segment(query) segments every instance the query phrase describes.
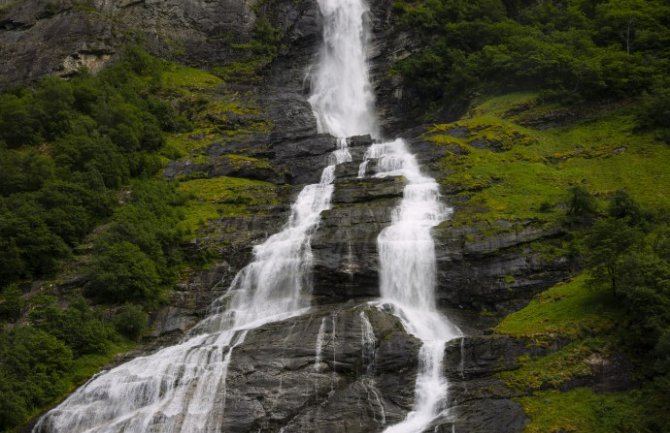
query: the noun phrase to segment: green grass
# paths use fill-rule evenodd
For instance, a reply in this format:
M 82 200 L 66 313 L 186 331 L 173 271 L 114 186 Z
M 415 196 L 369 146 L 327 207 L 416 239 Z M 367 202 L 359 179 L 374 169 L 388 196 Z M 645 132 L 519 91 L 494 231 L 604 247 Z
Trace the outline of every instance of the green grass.
M 474 108 L 469 118 L 449 124 L 436 125 L 427 138 L 440 146 L 457 146 L 467 151 L 466 155 L 450 153 L 442 159 L 442 172 L 446 174 L 439 180 L 443 185 L 460 190 L 459 211 L 454 214 L 454 224 L 470 224 L 476 220 L 496 220 L 535 219 L 552 223 L 559 222 L 563 214 L 559 205 L 565 201 L 570 186 L 580 184 L 598 197 L 604 199 L 615 190 L 624 189 L 645 208 L 670 209 L 670 195 L 664 192 L 670 190 L 670 147 L 655 140 L 653 134 L 634 133 L 634 118 L 627 107 L 619 107 L 597 119 L 543 131 L 528 129 L 500 116 L 509 109 L 533 100 L 531 94 L 516 94 L 490 100 Z M 499 152 L 474 148 L 470 143 L 481 138 L 498 142 L 505 151 Z M 472 133 L 465 139 L 451 138 L 443 132 L 456 126 L 466 126 Z M 553 205 L 543 211 L 539 210 L 543 203 Z M 547 107 L 539 106 L 532 109 L 538 111 Z
M 251 209 L 264 206 L 272 206 L 278 204 L 275 185 L 268 182 L 239 178 L 226 177 L 198 179 L 181 182 L 178 189 L 183 192 L 190 194 L 192 198 L 187 202 L 184 208 L 185 217 L 180 228 L 194 232 L 210 220 L 222 217 L 232 217 L 251 216 Z
M 600 338 L 589 338 L 584 340 L 580 340 L 570 344 L 560 350 L 542 357 L 521 356 L 519 360 L 521 367 L 516 370 L 503 372 L 498 375 L 509 386 L 520 391 L 545 389 L 549 387 L 557 389 L 574 378 L 589 376 L 592 372 L 591 361 L 602 359 L 603 355 L 609 352 L 611 343 L 608 339 Z
M 571 433 L 597 433 L 634 432 L 629 427 L 639 426 L 642 420 L 638 401 L 639 395 L 634 392 L 598 394 L 588 388 L 577 388 L 567 392 L 550 391 L 540 392 L 532 396 L 518 399 L 532 420 L 525 428 L 525 433 L 556 433 L 560 432 Z
M 172 63 L 168 63 L 165 70 L 161 75 L 162 85 L 167 88 L 176 91 L 187 93 L 193 90 L 198 91 L 215 88 L 223 84 L 223 81 L 218 77 L 203 70 L 179 65 Z
M 110 350 L 104 354 L 92 354 L 82 356 L 74 360 L 72 371 L 72 381 L 76 387 L 82 384 L 101 369 L 100 368 L 110 363 L 117 355 L 131 351 L 137 347 L 137 343 L 129 341 L 123 341 L 125 342 L 115 343 L 110 346 Z
M 569 337 L 576 337 L 586 332 L 591 333 L 608 330 L 612 328 L 618 316 L 618 312 L 611 306 L 609 294 L 602 291 L 597 291 L 587 287 L 588 276 L 582 274 L 565 283 L 560 283 L 546 291 L 535 296 L 526 307 L 505 317 L 496 328 L 496 332 L 513 336 L 530 337 L 552 334 Z

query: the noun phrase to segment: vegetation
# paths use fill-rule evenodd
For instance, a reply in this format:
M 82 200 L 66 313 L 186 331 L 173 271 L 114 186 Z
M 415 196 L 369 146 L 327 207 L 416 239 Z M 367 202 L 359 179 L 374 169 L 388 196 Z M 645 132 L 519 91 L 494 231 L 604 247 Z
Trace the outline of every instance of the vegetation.
M 465 106 L 474 96 L 521 90 L 542 90 L 548 95 L 587 101 L 623 99 L 647 93 L 647 112 L 654 112 L 650 117 L 644 113 L 641 117 L 644 127 L 667 127 L 669 84 L 667 77 L 670 66 L 670 6 L 663 0 L 606 0 L 597 2 L 580 0 L 531 2 L 515 0 L 431 0 L 425 1 L 395 0 L 394 9 L 401 25 L 413 32 L 424 47 L 398 63 L 394 70 L 421 100 L 439 112 L 443 106 Z
M 132 45 L 119 60 L 95 77 L 83 71 L 67 80 L 46 78 L 33 87 L 16 88 L 0 95 L 0 431 L 13 431 L 44 408 L 54 404 L 113 359 L 115 354 L 131 349 L 147 332 L 149 314 L 168 299 L 170 290 L 185 266 L 200 266 L 203 256 L 183 253 L 186 242 L 199 227 L 190 211 L 211 205 L 215 212 L 195 212 L 199 223 L 226 213 L 245 214 L 247 206 L 275 200 L 272 184 L 236 178 L 191 180 L 182 183 L 163 180 L 159 173 L 167 160 L 193 157 L 221 134 L 239 135 L 269 128 L 253 105 L 245 103 L 241 96 L 217 90 L 224 82 L 213 74 L 156 59 Z M 268 162 L 231 154 L 236 163 L 269 168 Z M 229 123 L 230 116 L 257 116 L 252 122 Z M 31 282 L 42 279 L 37 291 Z
M 514 231 L 527 226 L 551 227 L 565 234 L 559 238 L 534 242 L 528 246 L 549 260 L 567 258 L 575 273 L 571 279 L 535 296 L 525 308 L 506 316 L 495 331 L 518 337 L 545 349 L 547 356 L 521 356 L 518 369 L 499 374 L 516 393 L 530 419 L 527 432 L 563 431 L 656 432 L 668 424 L 666 395 L 669 379 L 667 339 L 670 293 L 667 288 L 669 257 L 666 250 L 669 222 L 666 216 L 670 205 L 664 192 L 670 187 L 664 166 L 670 162 L 667 144 L 660 142 L 658 132 L 639 128 L 639 106 L 634 102 L 621 102 L 607 106 L 549 100 L 536 93 L 511 93 L 480 101 L 458 122 L 435 125 L 425 136 L 445 155 L 439 163 L 442 184 L 457 212 L 445 226 L 462 225 L 477 229 L 468 241 L 483 241 L 500 230 Z M 598 364 L 622 356 L 632 362 L 632 382 L 624 392 L 596 392 L 587 387 Z M 514 282 L 514 274 L 503 277 L 506 285 Z

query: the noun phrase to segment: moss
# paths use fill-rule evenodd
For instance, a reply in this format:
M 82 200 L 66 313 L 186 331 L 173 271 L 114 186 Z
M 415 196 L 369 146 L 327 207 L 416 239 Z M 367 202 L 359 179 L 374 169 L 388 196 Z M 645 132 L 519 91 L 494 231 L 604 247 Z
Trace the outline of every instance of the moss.
M 243 155 L 230 154 L 225 156 L 229 163 L 233 166 L 237 168 L 250 167 L 257 169 L 271 169 L 272 167 L 269 160 L 245 156 Z
M 505 317 L 496 328 L 496 332 L 516 336 L 534 336 L 544 334 L 556 334 L 569 337 L 576 337 L 586 332 L 591 333 L 608 330 L 612 327 L 619 316 L 619 311 L 612 306 L 609 293 L 590 289 L 586 286 L 587 276 L 583 274 L 565 283 L 560 283 L 546 291 L 535 296 L 526 307 Z
M 175 160 L 187 157 L 193 153 L 202 150 L 212 144 L 215 140 L 217 136 L 204 129 L 199 128 L 187 133 L 171 134 L 166 137 L 166 144 L 162 150 L 161 153 L 171 159 Z
M 598 338 L 591 338 L 572 343 L 558 351 L 542 357 L 534 357 L 524 356 L 518 359 L 521 366 L 518 370 L 502 372 L 499 376 L 510 386 L 521 391 L 528 390 L 537 390 L 549 387 L 558 389 L 562 385 L 575 378 L 589 376 L 592 372 L 590 361 L 594 355 L 598 356 L 608 352 L 610 343 L 608 339 Z
M 194 91 L 201 91 L 207 89 L 213 89 L 223 84 L 223 81 L 218 77 L 203 70 L 174 64 L 168 62 L 161 76 L 161 83 L 164 88 L 183 93 L 188 94 Z
M 439 146 L 445 146 L 447 153 L 442 162 L 442 172 L 446 174 L 439 181 L 450 190 L 457 192 L 459 208 L 454 217 L 454 224 L 471 224 L 473 220 L 532 219 L 558 224 L 563 216 L 562 207 L 554 205 L 565 201 L 570 185 L 580 184 L 600 198 L 616 190 L 625 189 L 644 207 L 670 209 L 670 196 L 664 193 L 670 186 L 670 147 L 656 141 L 652 134 L 634 133 L 634 117 L 625 105 L 592 120 L 542 131 L 525 128 L 515 123 L 513 118 L 501 118 L 502 113 L 533 100 L 531 94 L 516 94 L 487 101 L 472 110 L 470 117 L 455 123 L 436 125 L 426 138 Z M 496 152 L 471 145 L 479 139 L 495 143 L 504 151 Z M 469 132 L 466 138 L 460 139 L 448 136 L 445 132 L 459 126 L 467 128 Z M 462 147 L 466 152 L 451 152 L 448 146 Z M 540 105 L 532 109 L 538 110 L 544 106 Z
M 588 388 L 577 388 L 567 392 L 549 391 L 539 392 L 532 396 L 518 399 L 531 421 L 525 428 L 525 433 L 556 433 L 560 432 L 573 433 L 602 433 L 625 432 L 666 431 L 661 429 L 647 430 L 644 425 L 649 422 L 647 410 L 640 410 L 648 403 L 654 404 L 655 399 L 663 399 L 662 395 L 647 390 L 616 393 L 596 393 Z M 659 419 L 668 419 L 667 413 L 658 412 Z
M 215 68 L 211 71 L 226 82 L 239 83 L 258 83 L 261 79 L 260 70 L 269 63 L 270 59 L 265 57 L 250 60 L 234 62 L 224 66 Z
M 251 211 L 264 206 L 273 206 L 278 204 L 275 185 L 271 183 L 241 178 L 227 177 L 198 179 L 181 182 L 177 189 L 190 195 L 191 199 L 187 202 L 184 208 L 185 217 L 181 224 L 181 228 L 194 232 L 208 221 L 224 216 L 232 217 L 251 216 Z

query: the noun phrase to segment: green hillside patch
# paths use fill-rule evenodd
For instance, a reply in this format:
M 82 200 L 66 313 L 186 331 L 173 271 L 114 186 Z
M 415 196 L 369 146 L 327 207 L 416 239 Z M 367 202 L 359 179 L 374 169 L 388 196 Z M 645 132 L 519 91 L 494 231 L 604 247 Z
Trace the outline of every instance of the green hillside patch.
M 181 222 L 181 228 L 189 230 L 194 233 L 209 220 L 224 217 L 233 217 L 250 216 L 253 210 L 265 206 L 270 206 L 278 204 L 276 193 L 276 186 L 272 183 L 241 178 L 227 177 L 217 177 L 219 178 L 198 179 L 181 182 L 178 187 L 179 191 L 189 194 L 191 198 L 186 204 L 184 208 L 185 219 Z
M 561 207 L 571 186 L 580 185 L 601 199 L 623 188 L 645 208 L 670 208 L 670 196 L 664 192 L 670 190 L 670 147 L 656 140 L 652 133 L 636 133 L 633 113 L 625 105 L 587 120 L 543 130 L 530 129 L 519 124 L 521 119 L 540 116 L 544 111 L 555 109 L 555 105 L 545 105 L 535 102 L 530 94 L 523 93 L 494 98 L 475 107 L 468 118 L 453 123 L 436 125 L 427 135 L 428 140 L 445 147 L 446 154 L 441 163 L 445 176 L 440 180 L 447 190 L 455 192 L 459 212 L 454 213 L 454 224 L 471 224 L 473 220 L 497 220 L 534 219 L 551 223 L 557 223 L 564 214 Z M 453 138 L 455 127 L 467 132 L 464 138 Z
M 516 336 L 531 337 L 552 334 L 569 337 L 576 337 L 586 332 L 594 333 L 611 329 L 618 316 L 618 310 L 611 305 L 610 293 L 602 290 L 595 290 L 587 287 L 587 276 L 583 274 L 565 283 L 560 283 L 546 291 L 535 296 L 526 307 L 505 317 L 495 329 L 498 333 Z
M 639 396 L 637 392 L 613 393 L 607 393 L 599 394 L 588 388 L 577 388 L 567 392 L 550 391 L 540 392 L 532 396 L 519 399 L 531 421 L 526 427 L 525 433 L 555 433 L 559 432 L 602 433 L 644 431 L 627 428 L 642 424 L 642 415 L 637 404 Z
M 203 70 L 175 64 L 166 64 L 165 69 L 161 75 L 161 83 L 164 88 L 178 92 L 185 95 L 204 90 L 213 89 L 223 84 L 223 81 L 218 77 Z

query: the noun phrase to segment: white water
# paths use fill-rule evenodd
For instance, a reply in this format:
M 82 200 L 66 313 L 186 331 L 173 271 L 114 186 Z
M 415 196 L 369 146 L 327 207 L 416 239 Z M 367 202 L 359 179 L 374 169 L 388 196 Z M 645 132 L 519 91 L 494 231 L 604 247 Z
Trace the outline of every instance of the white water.
M 325 334 L 326 318 L 323 318 L 317 334 L 317 337 L 315 345 L 315 353 L 314 370 L 319 371 L 321 367 L 322 357 L 322 352 Z
M 375 355 L 376 343 L 377 343 L 373 328 L 364 311 L 361 311 L 359 316 L 361 321 L 361 356 L 363 369 L 367 375 L 371 375 L 374 371 Z
M 321 183 L 307 186 L 301 191 L 291 209 L 291 215 L 283 230 L 255 247 L 253 261 L 238 273 L 227 292 L 213 304 L 210 315 L 196 326 L 185 341 L 151 355 L 137 358 L 95 378 L 72 394 L 68 399 L 41 419 L 34 431 L 48 426 L 52 432 L 110 433 L 114 432 L 139 433 L 158 428 L 165 433 L 195 433 L 220 431 L 222 412 L 214 407 L 216 397 L 225 401 L 225 380 L 234 347 L 242 343 L 248 330 L 270 322 L 281 320 L 300 314 L 309 307 L 310 273 L 312 258 L 309 239 L 319 220 L 320 213 L 329 207 L 333 188 L 331 184 L 334 165 L 344 159 L 348 153 L 335 151 L 332 165 L 324 170 Z
M 400 205 L 393 211 L 393 223 L 383 230 L 378 237 L 381 303 L 387 305 L 401 320 L 407 330 L 423 342 L 419 355 L 419 370 L 415 387 L 415 405 L 403 422 L 386 428 L 385 433 L 421 433 L 445 410 L 448 385 L 443 373 L 443 359 L 446 342 L 461 335 L 460 330 L 437 310 L 435 299 L 436 260 L 431 229 L 449 216 L 450 210 L 440 202 L 439 188 L 435 180 L 422 174 L 415 158 L 408 150 L 403 140 L 397 139 L 391 142 L 373 144 L 366 154 L 366 159 L 377 161 L 377 176 L 404 176 L 407 182 Z
M 321 131 L 340 137 L 337 148 L 330 157 L 330 165 L 323 170 L 320 183 L 305 186 L 292 206 L 290 218 L 283 230 L 255 247 L 253 261 L 238 273 L 225 295 L 213 303 L 210 315 L 195 327 L 184 341 L 145 357 L 140 357 L 99 375 L 80 388 L 38 422 L 33 431 L 105 433 L 141 433 L 154 430 L 166 433 L 220 432 L 223 413 L 215 407 L 215 399 L 221 399 L 225 404 L 226 378 L 234 347 L 243 342 L 248 330 L 300 314 L 309 307 L 310 275 L 312 260 L 310 237 L 319 222 L 321 212 L 329 208 L 336 164 L 351 161 L 345 137 L 368 131 L 372 124 L 371 97 L 360 98 L 365 94 L 371 95 L 367 79 L 364 52 L 350 52 L 350 46 L 362 47 L 365 36 L 361 20 L 354 28 L 345 16 L 355 13 L 361 16 L 365 12 L 359 0 L 347 0 L 341 4 L 325 0 L 320 5 L 332 24 L 324 29 L 325 48 L 321 54 L 319 66 L 312 79 L 314 92 L 310 100 Z M 335 319 L 333 315 L 333 345 L 335 349 Z M 356 4 L 361 10 L 351 10 Z
M 319 61 L 312 79 L 312 96 L 308 99 L 314 110 L 319 127 L 322 132 L 328 132 L 337 137 L 347 137 L 366 134 L 377 136 L 377 125 L 374 110 L 374 98 L 369 79 L 366 59 L 367 33 L 364 20 L 368 10 L 366 3 L 362 0 L 317 0 L 323 19 L 323 44 L 319 57 Z
M 226 294 L 213 304 L 210 316 L 201 322 L 183 342 L 144 357 L 140 357 L 93 378 L 40 420 L 33 431 L 105 433 L 142 433 L 150 431 L 165 433 L 220 432 L 223 414 L 219 408 L 225 400 L 227 372 L 235 347 L 243 342 L 248 331 L 264 324 L 302 314 L 309 306 L 311 258 L 310 237 L 319 222 L 321 212 L 329 208 L 336 164 L 352 160 L 344 137 L 362 134 L 379 135 L 366 62 L 367 37 L 365 23 L 367 8 L 363 0 L 318 0 L 324 20 L 324 45 L 313 75 L 311 103 L 321 131 L 340 137 L 338 148 L 332 155 L 330 165 L 323 171 L 320 183 L 306 186 L 293 204 L 290 218 L 283 230 L 255 247 L 253 261 L 237 275 Z M 435 259 L 430 229 L 448 215 L 440 204 L 437 186 L 433 180 L 422 175 L 414 159 L 401 140 L 371 146 L 368 157 L 378 160 L 378 171 L 383 175 L 403 175 L 408 181 L 401 205 L 395 211 L 393 224 L 381 233 L 379 239 L 382 302 L 391 306 L 408 330 L 423 341 L 414 408 L 405 421 L 389 428 L 387 432 L 422 432 L 439 413 L 446 398 L 447 385 L 441 373 L 444 343 L 459 333 L 436 309 L 434 299 Z M 333 373 L 336 365 L 336 317 L 332 315 Z M 384 422 L 383 405 L 379 402 Z

